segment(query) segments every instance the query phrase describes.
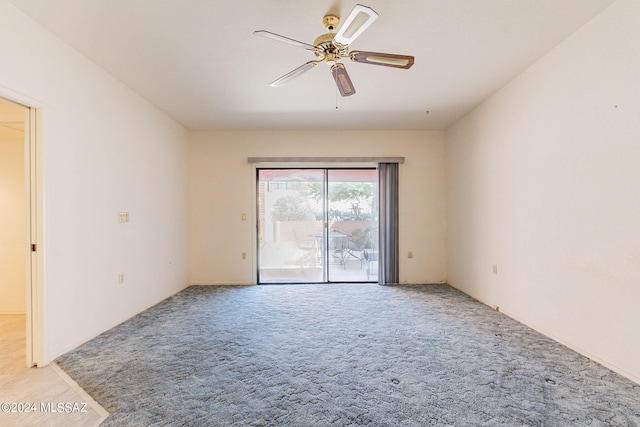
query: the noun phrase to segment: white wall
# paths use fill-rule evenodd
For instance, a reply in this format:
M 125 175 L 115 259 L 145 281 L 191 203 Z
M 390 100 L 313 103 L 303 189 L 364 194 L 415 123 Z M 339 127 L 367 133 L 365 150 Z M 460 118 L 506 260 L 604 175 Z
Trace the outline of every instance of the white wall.
M 357 131 L 343 132 L 321 131 L 220 131 L 220 132 L 192 132 L 190 170 L 190 283 L 229 284 L 250 284 L 255 282 L 255 249 L 254 245 L 255 223 L 255 176 L 252 166 L 247 161 L 247 157 L 321 157 L 404 156 L 407 160 L 400 168 L 400 280 L 404 283 L 430 283 L 446 281 L 446 252 L 444 138 L 444 132 L 408 131 Z M 241 221 L 241 213 L 248 213 L 248 221 Z M 408 251 L 414 251 L 414 258 L 410 259 L 406 257 Z M 242 251 L 249 255 L 245 261 L 241 259 Z
M 24 142 L 20 140 L 14 141 L 0 140 L 0 300 L 0 314 L 24 314 L 26 306 L 25 294 L 26 274 L 26 230 L 24 158 Z
M 447 131 L 448 251 L 448 280 L 452 285 L 551 336 L 640 383 L 640 95 L 640 3 L 636 0 L 619 0 L 614 4 Z M 492 275 L 492 264 L 498 264 L 498 275 Z
M 0 39 L 12 43 L 0 43 L 0 96 L 27 101 L 38 106 L 40 208 L 41 278 L 44 287 L 42 321 L 45 336 L 41 361 L 45 363 L 185 287 L 188 283 L 188 131 L 24 15 L 4 0 L 0 0 Z M 129 224 L 117 224 L 118 211 L 129 211 L 131 220 Z M 125 272 L 125 284 L 118 285 L 118 272 Z

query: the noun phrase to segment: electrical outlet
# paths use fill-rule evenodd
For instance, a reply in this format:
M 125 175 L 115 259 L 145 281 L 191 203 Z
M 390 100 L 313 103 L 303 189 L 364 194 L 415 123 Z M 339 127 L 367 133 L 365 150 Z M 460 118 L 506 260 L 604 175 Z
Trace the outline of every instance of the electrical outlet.
M 118 282 L 119 284 L 123 284 L 124 282 L 124 273 L 120 272 L 122 273 L 119 273 L 118 278 Z
M 244 261 L 246 258 L 246 252 L 242 252 L 241 257 Z
M 121 223 L 128 223 L 129 221 L 129 212 L 119 212 L 118 215 L 118 222 Z
M 407 256 L 408 256 L 409 259 L 413 258 L 414 254 L 413 256 L 413 251 L 409 251 Z

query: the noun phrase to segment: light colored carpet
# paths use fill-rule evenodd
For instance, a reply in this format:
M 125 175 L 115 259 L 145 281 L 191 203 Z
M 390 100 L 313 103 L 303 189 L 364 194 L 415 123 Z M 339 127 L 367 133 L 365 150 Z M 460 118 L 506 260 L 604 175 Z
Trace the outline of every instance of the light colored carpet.
M 384 426 L 426 426 L 431 425 L 488 426 L 640 426 L 640 386 L 624 378 L 474 300 L 447 285 L 393 286 L 332 284 L 231 287 L 192 286 L 58 359 L 57 363 L 111 414 L 103 425 L 122 426 L 334 426 L 361 425 Z

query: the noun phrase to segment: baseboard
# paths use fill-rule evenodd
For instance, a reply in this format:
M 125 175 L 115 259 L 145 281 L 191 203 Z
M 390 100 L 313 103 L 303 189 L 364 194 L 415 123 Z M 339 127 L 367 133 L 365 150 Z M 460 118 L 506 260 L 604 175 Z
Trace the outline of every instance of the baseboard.
M 574 351 L 613 371 L 622 376 L 640 385 L 640 377 L 634 375 L 625 370 L 598 357 L 566 340 L 560 338 L 531 323 L 524 320 L 516 316 L 511 313 L 500 308 L 500 312 L 520 323 L 540 333 Z
M 253 286 L 257 284 L 255 283 L 219 283 L 199 282 L 193 282 L 195 283 L 190 283 L 189 286 Z
M 540 327 L 517 316 L 503 308 L 480 299 L 449 283 L 450 286 L 464 293 L 470 297 L 483 304 L 530 328 L 543 335 L 584 356 L 626 378 L 635 383 L 640 384 L 640 377 L 637 376 L 625 370 L 594 355 L 578 346 L 551 333 Z
M 187 288 L 190 285 L 185 285 L 181 288 L 176 290 L 171 290 L 165 295 L 155 299 L 130 314 L 126 318 L 121 319 L 77 340 L 70 346 L 65 349 L 52 353 L 48 353 L 44 355 L 39 366 L 46 366 L 62 355 L 72 350 L 103 333 L 127 321 L 148 309 L 156 305 Z

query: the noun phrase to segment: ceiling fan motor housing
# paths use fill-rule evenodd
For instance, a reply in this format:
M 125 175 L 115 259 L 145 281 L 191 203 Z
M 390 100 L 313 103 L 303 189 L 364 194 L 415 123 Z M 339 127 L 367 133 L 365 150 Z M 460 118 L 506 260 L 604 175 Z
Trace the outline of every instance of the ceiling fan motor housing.
M 313 44 L 318 47 L 322 47 L 325 51 L 329 50 L 333 47 L 333 43 L 332 42 L 335 35 L 336 34 L 330 33 L 325 33 L 327 34 L 323 34 L 316 38 Z

